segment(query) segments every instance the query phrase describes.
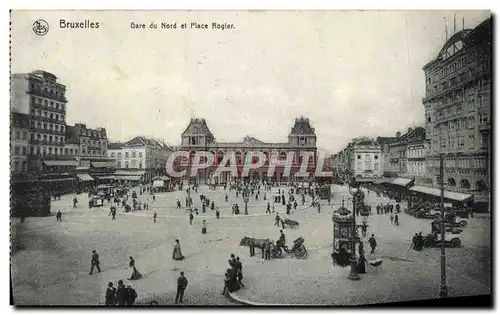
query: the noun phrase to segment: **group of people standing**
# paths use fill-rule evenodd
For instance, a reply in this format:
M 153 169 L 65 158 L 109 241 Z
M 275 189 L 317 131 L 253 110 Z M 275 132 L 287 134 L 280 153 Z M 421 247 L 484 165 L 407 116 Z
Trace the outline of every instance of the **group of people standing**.
M 245 286 L 242 282 L 243 277 L 242 270 L 242 264 L 239 257 L 235 257 L 232 253 L 229 260 L 229 264 L 230 268 L 226 270 L 225 275 L 224 282 L 224 286 L 222 294 L 224 295 L 228 293 L 231 293 Z

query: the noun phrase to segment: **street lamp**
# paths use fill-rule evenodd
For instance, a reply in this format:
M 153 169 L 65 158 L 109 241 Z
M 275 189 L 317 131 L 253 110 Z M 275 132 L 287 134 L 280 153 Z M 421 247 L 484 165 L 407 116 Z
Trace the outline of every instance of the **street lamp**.
M 247 206 L 249 201 L 249 197 L 248 190 L 246 187 L 243 193 L 243 197 L 245 204 L 245 215 L 248 215 L 248 206 Z
M 352 222 L 351 245 L 352 245 L 351 252 L 350 263 L 351 261 L 351 269 L 348 278 L 353 281 L 361 279 L 357 272 L 356 267 L 356 249 L 355 251 L 357 229 L 356 228 L 356 200 L 359 192 L 358 185 L 355 181 L 355 179 L 352 179 L 349 184 L 349 192 L 353 197 L 353 209 L 352 214 L 353 218 Z

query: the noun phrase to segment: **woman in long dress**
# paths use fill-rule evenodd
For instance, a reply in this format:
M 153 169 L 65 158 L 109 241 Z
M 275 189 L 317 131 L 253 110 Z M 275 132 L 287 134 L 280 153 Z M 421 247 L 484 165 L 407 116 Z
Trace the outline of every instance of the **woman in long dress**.
M 133 272 L 129 280 L 136 280 L 141 278 L 142 276 L 138 271 L 135 266 L 135 261 L 131 255 L 129 258 L 130 259 L 129 263 L 129 267 L 133 268 Z
M 365 258 L 364 254 L 360 254 L 356 268 L 358 273 L 364 274 L 365 272 L 366 274 L 366 269 L 365 262 L 367 262 L 366 258 Z
M 185 258 L 182 253 L 180 243 L 178 239 L 175 240 L 176 243 L 174 247 L 173 254 L 173 259 L 176 260 L 183 260 Z

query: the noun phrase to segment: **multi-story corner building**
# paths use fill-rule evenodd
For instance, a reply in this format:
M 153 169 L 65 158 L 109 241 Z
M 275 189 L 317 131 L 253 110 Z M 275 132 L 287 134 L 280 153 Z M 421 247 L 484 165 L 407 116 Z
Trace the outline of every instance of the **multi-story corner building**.
M 197 151 L 209 151 L 215 156 L 215 162 L 213 166 L 203 170 L 199 170 L 196 176 L 197 180 L 203 181 L 212 180 L 219 183 L 232 181 L 236 179 L 262 180 L 267 179 L 272 181 L 299 180 L 297 176 L 303 157 L 300 153 L 305 152 L 310 155 L 307 171 L 315 170 L 317 158 L 316 136 L 315 131 L 311 126 L 308 118 L 301 117 L 296 119 L 291 131 L 288 135 L 288 142 L 274 143 L 264 142 L 249 136 L 244 137 L 242 142 L 216 142 L 215 138 L 209 128 L 205 119 L 191 119 L 188 126 L 182 134 L 180 150 L 190 152 L 191 159 L 186 159 L 181 162 L 181 167 L 188 167 L 193 164 L 193 159 Z M 216 173 L 216 169 L 223 160 L 226 153 L 235 153 L 237 168 L 237 175 L 233 178 L 230 172 L 224 172 Z M 257 151 L 264 154 L 264 165 L 249 172 L 248 176 L 244 176 L 243 169 L 245 162 L 258 163 Z M 290 175 L 285 174 L 285 166 L 276 166 L 271 178 L 267 177 L 270 163 L 278 162 L 284 164 L 289 154 L 292 158 L 290 160 Z M 191 175 L 186 171 L 186 177 Z
M 29 115 L 29 145 L 27 163 L 27 170 L 39 179 L 43 184 L 43 188 L 49 190 L 63 190 L 72 188 L 75 183 L 75 178 L 71 176 L 70 172 L 77 165 L 73 156 L 65 156 L 64 151 L 66 140 L 65 127 L 66 109 L 66 87 L 57 81 L 56 76 L 45 71 L 38 70 L 24 74 L 12 74 L 11 79 L 11 112 Z
M 66 129 L 67 143 L 64 148 L 65 154 L 74 155 L 78 164 L 77 172 L 77 176 L 80 187 L 89 182 L 93 182 L 101 177 L 110 176 L 114 173 L 114 161 L 109 159 L 107 155 L 107 149 L 108 143 L 107 134 L 105 128 L 99 127 L 95 129 L 89 128 L 84 123 L 77 123 L 73 126 L 68 125 Z
M 418 182 L 422 182 L 425 175 L 425 149 L 427 145 L 425 129 L 421 127 L 416 127 L 415 129 L 409 128 L 407 133 L 403 135 L 398 131 L 396 138 L 388 144 L 389 150 L 389 171 L 399 177 L 415 179 Z
M 381 150 L 380 145 L 372 139 L 364 138 L 358 138 L 353 140 L 347 147 L 345 152 L 348 171 L 350 175 L 358 178 L 363 177 L 382 177 Z
M 114 179 L 119 180 L 140 181 L 150 181 L 155 177 L 165 175 L 165 166 L 168 158 L 173 151 L 173 149 L 162 141 L 156 140 L 141 136 L 138 136 L 124 143 L 109 143 L 108 148 L 108 157 L 114 161 L 114 165 L 117 169 Z
M 28 170 L 28 159 L 30 143 L 29 142 L 29 115 L 15 112 L 11 114 L 10 120 L 11 130 L 10 141 L 11 145 L 10 150 L 10 161 L 11 173 L 13 177 L 18 176 L 25 174 Z
M 491 92 L 492 86 L 491 59 L 492 46 L 491 17 L 473 29 L 465 29 L 454 34 L 447 40 L 436 58 L 424 66 L 426 92 L 423 102 L 426 118 L 426 133 L 430 143 L 426 153 L 427 161 L 426 183 L 430 186 L 438 187 L 437 176 L 439 172 L 440 154 L 444 155 L 445 166 L 444 173 L 444 181 L 447 185 L 446 189 L 465 193 L 473 194 L 476 202 L 482 201 L 487 203 L 490 187 L 491 115 L 491 107 L 492 103 Z

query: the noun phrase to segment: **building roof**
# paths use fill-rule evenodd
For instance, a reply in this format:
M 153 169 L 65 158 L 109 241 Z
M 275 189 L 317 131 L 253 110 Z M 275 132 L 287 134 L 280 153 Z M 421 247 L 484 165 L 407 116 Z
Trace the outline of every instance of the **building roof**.
M 302 135 L 300 134 L 309 135 L 315 135 L 315 129 L 311 127 L 310 123 L 308 118 L 301 117 L 295 119 L 295 123 L 290 134 L 293 135 Z
M 184 136 L 197 135 L 203 135 L 208 136 L 212 138 L 214 138 L 213 134 L 211 132 L 208 127 L 205 119 L 202 119 L 192 118 L 189 124 L 185 130 L 182 134 L 183 138 Z
M 396 138 L 398 137 L 377 137 L 376 142 L 381 145 L 392 142 L 398 139 Z
M 148 146 L 164 150 L 173 151 L 175 150 L 170 146 L 165 143 L 161 140 L 154 139 L 143 136 L 137 136 L 123 144 L 121 144 L 122 146 L 120 147 L 137 146 Z
M 491 45 L 492 37 L 492 32 L 491 17 L 481 23 L 473 29 L 465 29 L 458 32 L 452 35 L 443 45 L 436 58 L 427 63 L 423 68 L 424 70 L 446 59 L 448 50 L 459 42 L 462 42 L 466 47 L 473 46 L 485 41 L 489 41 Z
M 123 143 L 117 142 L 111 142 L 109 143 L 108 144 L 108 149 L 122 149 L 123 147 Z
M 408 132 L 401 136 L 401 137 L 390 143 L 390 145 L 395 146 L 413 142 L 421 141 L 425 140 L 426 136 L 426 132 L 425 128 L 421 127 L 417 127 L 413 129 L 409 128 Z

